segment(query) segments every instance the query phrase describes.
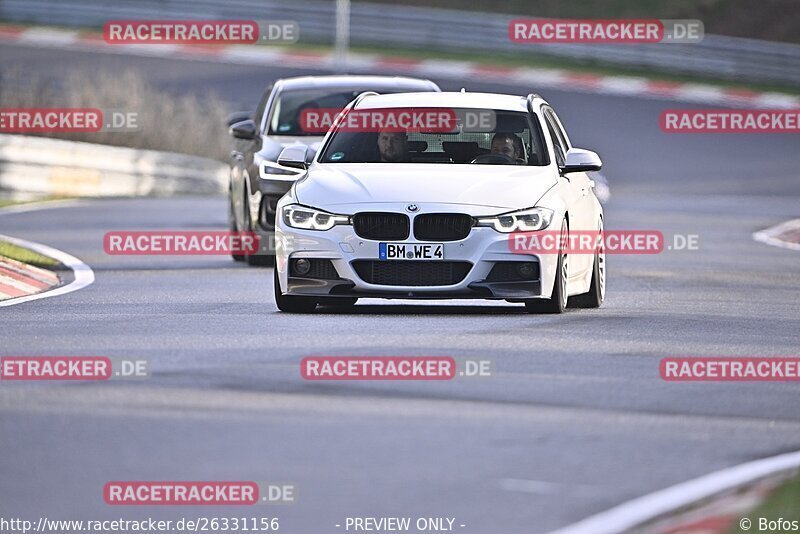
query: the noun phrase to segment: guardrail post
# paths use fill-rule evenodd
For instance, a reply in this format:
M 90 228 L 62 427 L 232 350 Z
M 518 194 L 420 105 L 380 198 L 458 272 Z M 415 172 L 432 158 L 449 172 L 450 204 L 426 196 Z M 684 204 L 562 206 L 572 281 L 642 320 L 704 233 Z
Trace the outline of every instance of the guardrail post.
M 347 65 L 347 55 L 349 46 L 350 18 L 350 0 L 337 0 L 336 13 L 336 25 L 335 54 L 334 61 L 336 69 L 340 71 L 346 71 Z

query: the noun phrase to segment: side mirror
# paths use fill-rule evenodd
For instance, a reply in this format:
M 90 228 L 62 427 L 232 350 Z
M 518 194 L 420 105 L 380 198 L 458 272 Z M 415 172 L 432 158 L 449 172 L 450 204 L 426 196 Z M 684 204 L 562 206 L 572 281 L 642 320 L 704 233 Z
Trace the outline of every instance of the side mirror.
M 308 153 L 308 146 L 304 145 L 294 145 L 285 148 L 279 155 L 277 163 L 282 166 L 292 168 L 306 170 L 308 167 L 306 160 Z
M 230 127 L 237 123 L 253 118 L 253 113 L 249 111 L 238 111 L 230 114 L 226 117 L 225 121 L 227 126 Z
M 230 135 L 237 139 L 248 140 L 252 140 L 256 138 L 258 133 L 258 129 L 254 121 L 250 119 L 246 119 L 230 126 L 229 131 Z
M 564 165 L 561 169 L 562 174 L 577 172 L 599 171 L 602 167 L 602 162 L 597 153 L 587 150 L 579 148 L 573 148 L 567 151 Z

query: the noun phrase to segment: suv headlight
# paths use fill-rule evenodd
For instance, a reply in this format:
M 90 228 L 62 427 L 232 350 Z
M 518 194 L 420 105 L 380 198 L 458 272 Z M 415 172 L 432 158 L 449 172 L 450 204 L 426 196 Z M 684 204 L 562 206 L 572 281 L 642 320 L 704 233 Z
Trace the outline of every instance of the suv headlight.
M 284 223 L 293 228 L 324 231 L 329 229 L 338 224 L 350 224 L 350 216 L 333 214 L 327 212 L 295 204 L 291 204 L 283 207 L 282 214 Z
M 265 179 L 287 181 L 294 181 L 304 174 L 304 171 L 284 167 L 274 162 L 263 160 L 259 166 L 259 175 L 261 179 Z
M 482 217 L 478 218 L 478 226 L 486 226 L 494 228 L 497 232 L 504 233 L 535 231 L 541 230 L 547 228 L 552 220 L 554 211 L 546 208 L 530 208 L 522 210 L 490 217 Z

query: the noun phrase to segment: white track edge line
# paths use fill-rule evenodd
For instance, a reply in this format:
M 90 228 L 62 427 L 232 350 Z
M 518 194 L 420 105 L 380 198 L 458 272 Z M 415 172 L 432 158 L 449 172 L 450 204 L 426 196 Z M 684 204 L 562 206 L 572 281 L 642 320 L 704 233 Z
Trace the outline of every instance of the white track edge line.
M 31 250 L 54 259 L 71 269 L 74 275 L 74 280 L 68 284 L 54 289 L 31 295 L 0 301 L 0 307 L 5 307 L 45 298 L 66 294 L 83 288 L 93 283 L 95 279 L 92 269 L 87 265 L 77 258 L 64 252 L 42 244 L 0 234 L 0 238 L 14 244 Z
M 678 484 L 627 502 L 578 522 L 552 532 L 550 534 L 614 534 L 627 531 L 663 515 L 715 495 L 779 472 L 800 467 L 800 451 L 796 451 L 753 461 L 720 470 L 683 483 Z
M 776 236 L 787 230 L 791 230 L 800 228 L 800 219 L 793 219 L 754 233 L 753 232 L 752 237 L 755 241 L 782 248 L 793 250 L 800 250 L 800 243 L 794 243 L 778 239 Z

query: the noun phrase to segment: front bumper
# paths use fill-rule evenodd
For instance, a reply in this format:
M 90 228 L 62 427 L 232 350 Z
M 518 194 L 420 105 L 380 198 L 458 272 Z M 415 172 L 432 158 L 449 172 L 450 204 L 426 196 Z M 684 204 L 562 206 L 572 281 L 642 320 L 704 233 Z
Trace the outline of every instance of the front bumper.
M 288 227 L 279 218 L 276 223 L 276 267 L 283 294 L 304 296 L 419 299 L 499 299 L 518 300 L 550 297 L 557 266 L 557 255 L 525 255 L 512 252 L 509 244 L 510 234 L 502 234 L 488 227 L 474 227 L 464 240 L 444 242 L 444 261 L 467 262 L 470 267 L 465 277 L 456 283 L 444 285 L 386 285 L 370 283 L 360 276 L 353 263 L 359 260 L 379 261 L 379 241 L 359 237 L 350 225 L 338 225 L 327 231 L 300 230 Z M 539 275 L 535 279 L 511 281 L 489 276 L 497 263 L 518 262 L 536 263 Z M 290 271 L 291 262 L 301 258 L 331 261 L 336 274 L 327 278 L 306 277 Z M 411 238 L 401 242 L 410 243 L 428 243 Z M 444 205 L 439 211 L 458 211 Z
M 429 290 L 422 291 L 417 287 L 410 291 L 398 290 L 396 286 L 384 286 L 392 289 L 368 290 L 357 287 L 356 282 L 345 278 L 340 278 L 336 280 L 323 280 L 290 276 L 287 283 L 288 294 L 294 295 L 338 297 L 377 298 L 421 299 L 507 299 L 511 300 L 536 298 L 541 297 L 541 284 L 540 280 L 499 282 L 476 281 L 468 284 L 467 288 L 455 290 L 451 289 Z M 437 286 L 441 288 L 450 286 Z

